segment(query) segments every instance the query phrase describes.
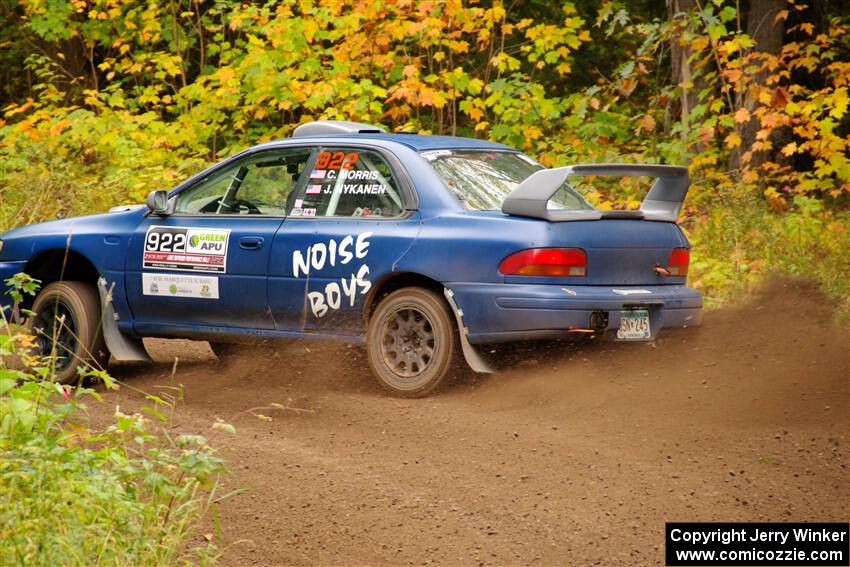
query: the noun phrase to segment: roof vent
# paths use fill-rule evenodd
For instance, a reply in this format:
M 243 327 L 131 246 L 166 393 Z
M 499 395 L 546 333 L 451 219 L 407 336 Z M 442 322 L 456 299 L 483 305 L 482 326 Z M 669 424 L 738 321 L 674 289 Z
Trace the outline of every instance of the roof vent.
M 321 120 L 303 124 L 297 127 L 292 134 L 293 137 L 297 137 L 362 133 L 386 133 L 385 129 L 379 126 L 347 121 L 325 120 Z

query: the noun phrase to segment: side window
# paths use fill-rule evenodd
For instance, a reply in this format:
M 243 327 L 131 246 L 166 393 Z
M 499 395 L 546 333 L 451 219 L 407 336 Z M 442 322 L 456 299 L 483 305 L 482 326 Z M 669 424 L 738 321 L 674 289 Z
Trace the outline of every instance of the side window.
M 290 148 L 292 149 L 271 150 L 247 157 L 209 176 L 183 192 L 177 197 L 176 212 L 187 214 L 265 215 L 284 216 L 291 205 L 299 182 L 306 178 L 305 167 L 312 153 L 312 148 Z
M 324 147 L 320 149 L 306 182 L 306 188 L 293 205 L 290 216 L 351 217 L 370 217 L 389 218 L 401 215 L 404 209 L 400 186 L 385 158 L 375 151 L 355 148 L 335 147 Z

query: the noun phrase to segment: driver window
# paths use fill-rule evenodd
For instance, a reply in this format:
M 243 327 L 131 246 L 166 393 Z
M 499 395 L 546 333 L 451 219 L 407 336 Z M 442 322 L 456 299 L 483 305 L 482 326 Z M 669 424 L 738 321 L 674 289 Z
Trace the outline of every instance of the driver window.
M 385 158 L 379 152 L 363 149 L 339 147 L 322 147 L 317 153 L 315 162 L 312 166 L 301 197 L 295 200 L 290 216 L 390 218 L 400 216 L 404 210 L 400 186 Z
M 311 148 L 293 148 L 280 150 L 272 150 L 248 157 L 212 174 L 177 196 L 176 213 L 239 215 L 264 215 L 285 216 L 294 192 L 304 174 L 305 166 L 311 155 Z

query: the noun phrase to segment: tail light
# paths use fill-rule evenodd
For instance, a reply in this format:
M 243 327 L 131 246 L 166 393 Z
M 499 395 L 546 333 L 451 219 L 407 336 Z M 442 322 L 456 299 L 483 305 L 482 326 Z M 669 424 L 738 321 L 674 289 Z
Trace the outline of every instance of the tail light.
M 500 263 L 499 271 L 504 275 L 542 276 L 555 277 L 586 277 L 587 258 L 584 250 L 577 248 L 539 248 L 519 251 L 507 257 Z
M 669 275 L 675 277 L 683 277 L 687 276 L 689 265 L 689 249 L 685 248 L 674 248 L 669 256 L 667 270 L 669 271 Z

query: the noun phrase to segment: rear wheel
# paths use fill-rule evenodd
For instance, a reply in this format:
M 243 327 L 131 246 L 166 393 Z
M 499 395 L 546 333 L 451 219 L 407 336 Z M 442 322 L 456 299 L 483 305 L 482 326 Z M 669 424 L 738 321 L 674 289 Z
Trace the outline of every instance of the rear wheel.
M 94 286 L 86 282 L 52 282 L 40 292 L 33 305 L 35 315 L 31 318 L 30 327 L 36 339 L 36 349 L 39 355 L 54 357 L 55 381 L 64 384 L 76 382 L 79 375 L 76 368 L 89 365 L 99 368 L 105 368 L 109 355 L 101 331 L 101 309 L 98 294 Z
M 367 348 L 370 367 L 381 386 L 394 395 L 404 397 L 420 397 L 430 394 L 440 386 L 456 367 L 459 348 L 457 331 L 447 305 L 436 293 L 423 288 L 412 287 L 398 290 L 389 295 L 379 304 L 370 320 L 367 335 Z

